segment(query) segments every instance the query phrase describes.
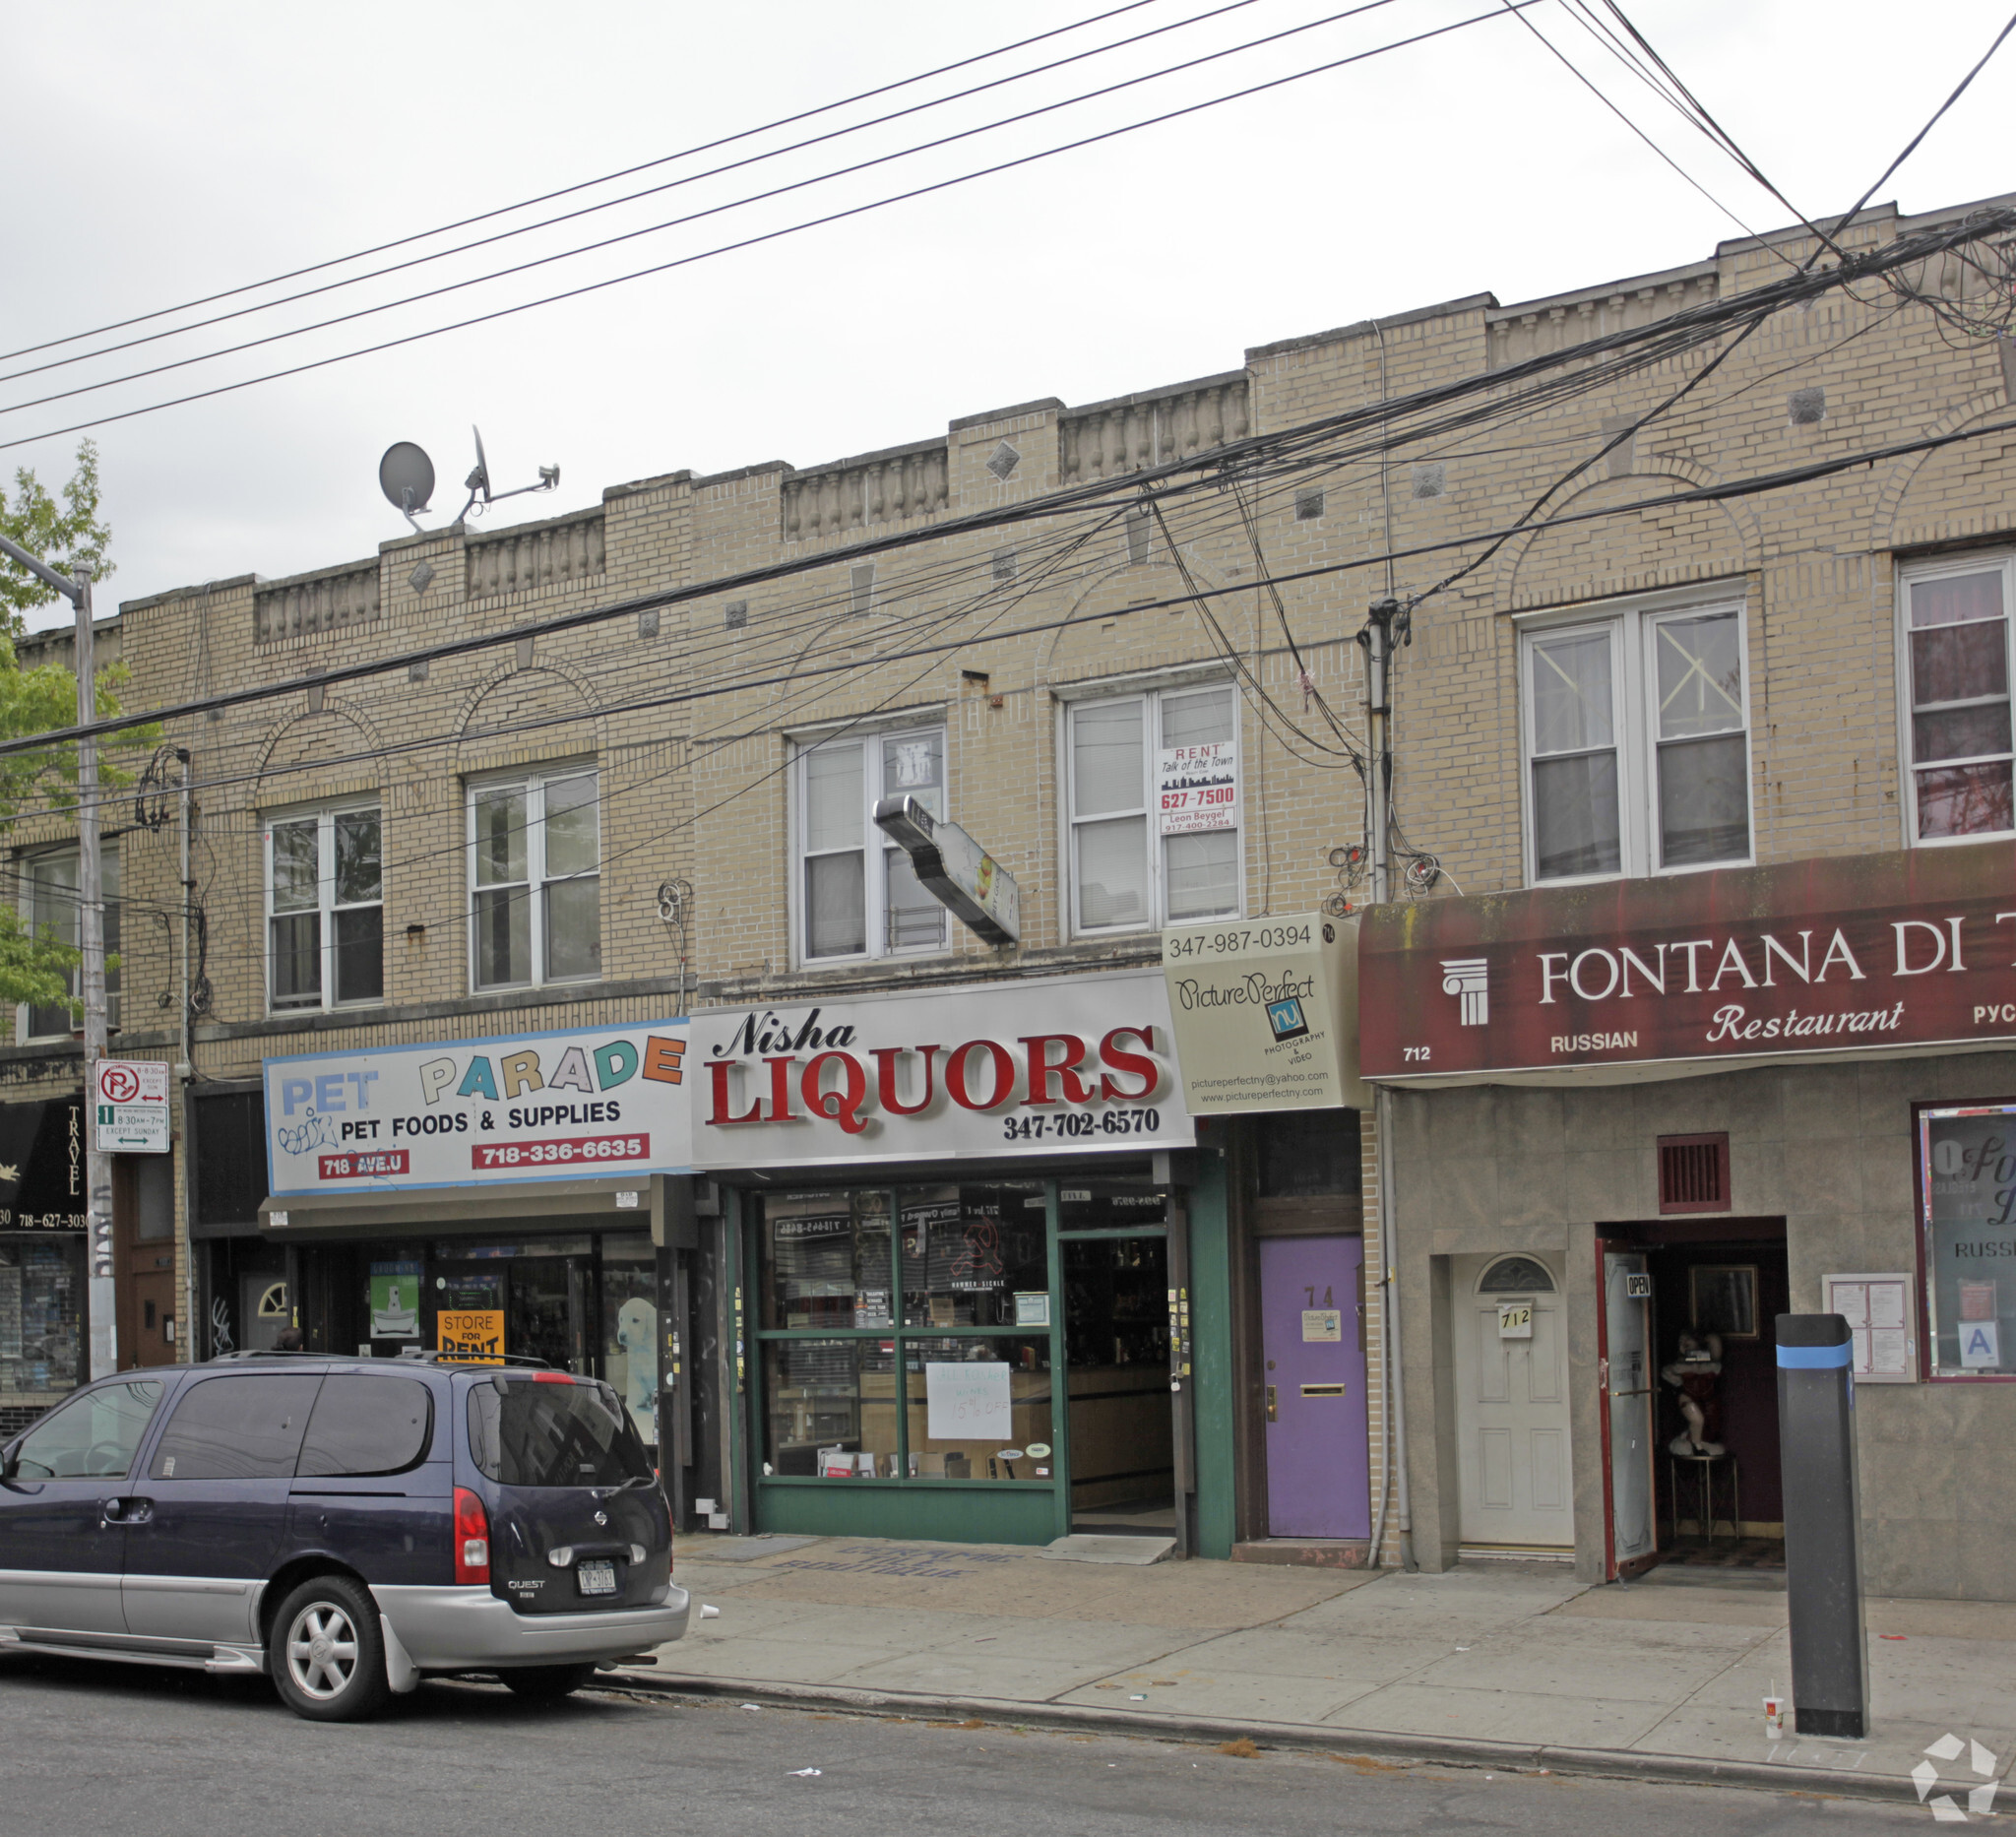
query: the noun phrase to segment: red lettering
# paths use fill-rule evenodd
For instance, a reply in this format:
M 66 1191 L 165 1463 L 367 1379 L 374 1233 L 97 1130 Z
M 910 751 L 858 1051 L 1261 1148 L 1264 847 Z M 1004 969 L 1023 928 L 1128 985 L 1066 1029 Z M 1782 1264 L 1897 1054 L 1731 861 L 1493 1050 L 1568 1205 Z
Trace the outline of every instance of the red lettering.
M 1108 1031 L 1100 1044 L 1101 1062 L 1115 1072 L 1135 1074 L 1143 1080 L 1139 1090 L 1126 1090 L 1109 1074 L 1101 1077 L 1101 1094 L 1106 1101 L 1143 1102 L 1155 1097 L 1161 1081 L 1160 1063 L 1148 1054 L 1154 1051 L 1153 1027 L 1121 1027 Z M 1149 1053 L 1122 1050 L 1117 1043 L 1127 1037 L 1137 1039 Z
M 1092 1102 L 1096 1094 L 1093 1086 L 1079 1076 L 1076 1069 L 1086 1061 L 1087 1047 L 1085 1041 L 1076 1035 L 1022 1037 L 1021 1042 L 1029 1050 L 1030 1106 L 1052 1106 L 1060 1102 L 1081 1105 Z M 1050 1062 L 1047 1048 L 1052 1043 L 1066 1047 L 1065 1057 L 1055 1063 Z M 1059 1081 L 1063 1094 L 1061 1099 L 1050 1096 L 1052 1079 Z
M 803 1098 L 809 1109 L 819 1116 L 838 1121 L 845 1132 L 857 1135 L 867 1128 L 867 1119 L 858 1114 L 868 1090 L 864 1066 L 849 1052 L 829 1050 L 818 1053 L 807 1064 L 801 1082 Z M 821 1091 L 823 1071 L 828 1064 L 837 1064 L 844 1068 L 841 1089 Z
M 991 1110 L 1010 1101 L 1014 1095 L 1016 1076 L 1014 1060 L 1006 1047 L 996 1042 L 983 1040 L 964 1043 L 949 1053 L 945 1075 L 946 1089 L 956 1104 L 971 1110 Z M 984 1050 L 991 1059 L 994 1078 L 993 1093 L 986 1103 L 977 1102 L 971 1093 L 967 1079 L 968 1055 L 976 1049 Z
M 933 1102 L 933 1060 L 940 1048 L 936 1044 L 912 1048 L 890 1047 L 872 1049 L 877 1065 L 877 1094 L 881 1107 L 894 1115 L 915 1115 L 927 1109 Z M 897 1062 L 906 1050 L 913 1050 L 923 1055 L 923 1090 L 921 1100 L 908 1107 L 897 1100 Z
M 763 1121 L 761 1100 L 753 1102 L 748 1111 L 741 1115 L 730 1114 L 731 1101 L 729 1093 L 729 1074 L 738 1060 L 716 1060 L 711 1063 L 713 1106 L 710 1124 L 721 1126 Z
M 771 1067 L 771 1109 L 762 1119 L 770 1122 L 800 1119 L 790 1107 L 790 1071 L 795 1061 L 790 1055 L 766 1057 L 764 1062 Z

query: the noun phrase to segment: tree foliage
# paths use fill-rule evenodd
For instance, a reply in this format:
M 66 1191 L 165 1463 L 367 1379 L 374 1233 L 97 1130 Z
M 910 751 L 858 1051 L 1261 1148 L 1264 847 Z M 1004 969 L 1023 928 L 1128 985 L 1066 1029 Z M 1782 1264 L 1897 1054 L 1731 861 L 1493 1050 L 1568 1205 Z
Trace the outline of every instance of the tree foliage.
M 78 449 L 76 472 L 54 497 L 28 468 L 16 471 L 13 495 L 0 491 L 0 533 L 66 575 L 88 560 L 96 579 L 113 572 L 105 553 L 112 534 L 99 515 L 100 488 L 95 445 L 87 438 Z M 18 564 L 0 555 L 0 740 L 22 739 L 74 725 L 78 714 L 75 672 L 53 664 L 23 670 L 13 641 L 26 633 L 24 613 L 59 599 L 56 592 Z M 45 926 L 35 935 L 13 904 L 0 902 L 0 1003 L 82 1006 L 70 998 L 70 975 L 81 955 Z M 78 761 L 74 743 L 0 756 L 0 833 L 14 827 L 28 811 L 51 807 L 68 812 L 76 807 Z M 123 735 L 100 751 L 100 781 L 108 789 L 133 781 L 133 774 L 118 764 L 118 755 L 158 744 L 158 729 L 150 728 Z M 127 679 L 123 665 L 96 670 L 93 698 L 100 719 L 120 713 L 117 691 Z
M 0 532 L 58 571 L 70 575 L 79 562 L 90 561 L 96 579 L 114 571 L 105 554 L 112 534 L 99 515 L 100 487 L 96 445 L 87 438 L 80 443 L 75 474 L 60 489 L 60 502 L 43 487 L 32 470 L 17 469 L 12 498 L 0 490 Z M 9 559 L 0 558 L 0 614 L 13 636 L 25 631 L 23 613 L 58 599 L 56 591 Z

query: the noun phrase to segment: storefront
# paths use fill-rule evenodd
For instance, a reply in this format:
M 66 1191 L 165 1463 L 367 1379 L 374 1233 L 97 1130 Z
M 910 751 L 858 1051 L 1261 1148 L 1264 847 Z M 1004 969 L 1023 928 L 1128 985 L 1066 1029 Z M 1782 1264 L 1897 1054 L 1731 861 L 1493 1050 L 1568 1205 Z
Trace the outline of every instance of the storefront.
M 8 1435 L 59 1401 L 88 1376 L 87 1285 L 87 1236 L 82 1100 L 71 1098 L 0 1106 L 0 1436 Z
M 1779 1311 L 1842 1311 L 1854 1330 L 1865 1562 L 1872 1592 L 1989 1600 L 2015 1597 L 2003 1552 L 2016 1492 L 2005 1479 L 2016 1438 L 2016 850 L 1995 844 L 1436 902 L 1366 915 L 1361 939 L 1363 1074 L 1394 1090 L 1391 1147 L 1416 1550 L 1425 1567 L 1489 1553 L 1557 1554 L 1594 1580 L 1669 1562 L 1770 1567 L 1783 1560 L 1773 1325 Z
M 1166 929 L 1164 967 L 1187 1104 L 1201 1125 L 1216 1126 L 1228 1152 L 1235 1370 L 1238 1558 L 1355 1566 L 1374 1559 L 1374 1433 L 1389 1410 L 1377 1294 L 1378 1245 L 1366 1241 L 1364 1162 L 1370 1142 L 1369 1095 L 1357 1077 L 1356 921 L 1316 913 Z
M 281 1256 L 280 1295 L 310 1349 L 388 1356 L 422 1347 L 474 1359 L 525 1357 L 610 1382 L 623 1397 L 647 1445 L 660 1445 L 662 1267 L 689 1218 L 684 1022 L 670 1021 L 267 1060 L 261 1097 L 270 1192 L 257 1209 L 262 1241 Z M 263 1308 L 248 1308 L 248 1297 L 273 1293 L 273 1263 L 244 1270 L 237 1328 L 270 1345 Z
M 1185 1552 L 1226 1555 L 1233 1534 L 1224 1155 L 1196 1137 L 1176 1073 L 1164 979 L 1152 971 L 911 992 L 874 1000 L 701 1015 L 694 1022 L 694 1163 L 722 1182 L 733 1287 L 733 1519 L 754 1529 L 1040 1545 L 1074 1530 L 1170 1535 Z

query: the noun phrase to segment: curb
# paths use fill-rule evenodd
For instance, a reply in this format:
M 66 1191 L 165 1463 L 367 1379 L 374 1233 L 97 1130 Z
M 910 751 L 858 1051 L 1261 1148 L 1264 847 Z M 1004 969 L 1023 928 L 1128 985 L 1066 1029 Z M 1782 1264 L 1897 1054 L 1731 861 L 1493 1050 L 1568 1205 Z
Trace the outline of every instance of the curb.
M 739 1682 L 709 1678 L 618 1672 L 602 1674 L 590 1687 L 675 1698 L 752 1702 L 780 1709 L 839 1711 L 881 1716 L 974 1719 L 1063 1732 L 1102 1730 L 1146 1737 L 1179 1737 L 1216 1742 L 1244 1738 L 1283 1747 L 1397 1761 L 1680 1784 L 1706 1785 L 1916 1805 L 1919 1797 L 1911 1778 L 1815 1767 L 1613 1749 L 1506 1742 L 1471 1738 L 1398 1735 L 1231 1718 L 1214 1718 L 1015 1700 L 794 1684 Z

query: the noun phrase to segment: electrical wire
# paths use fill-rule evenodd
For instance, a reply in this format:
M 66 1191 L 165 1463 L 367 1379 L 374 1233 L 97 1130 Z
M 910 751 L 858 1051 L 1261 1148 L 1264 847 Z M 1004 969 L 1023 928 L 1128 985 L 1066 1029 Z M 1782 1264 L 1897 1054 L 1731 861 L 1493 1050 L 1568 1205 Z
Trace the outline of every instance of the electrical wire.
M 1153 28 L 1146 32 L 1040 65 L 942 96 L 936 97 L 815 136 L 711 167 L 636 191 L 631 192 L 529 223 L 498 231 L 492 234 L 359 274 L 259 303 L 125 341 L 114 345 L 99 347 L 92 350 L 77 353 L 11 372 L 0 373 L 0 383 L 7 382 L 79 363 L 169 338 L 176 337 L 251 315 L 270 311 L 307 299 L 426 265 L 548 228 L 664 193 L 782 158 L 875 128 L 916 114 L 964 100 L 991 90 L 1017 83 L 1095 57 L 1176 31 L 1182 30 L 1257 3 L 1257 0 L 1227 0 L 1227 4 L 1221 5 L 1207 12 Z M 523 272 L 525 268 L 544 265 L 557 261 L 564 260 L 642 235 L 654 233 L 697 220 L 693 216 L 654 225 L 619 236 L 589 244 L 540 259 L 540 261 L 499 271 L 495 274 L 476 277 L 472 280 L 455 284 L 455 287 L 437 289 L 368 308 L 367 312 L 385 311 L 419 300 L 437 296 L 440 292 L 451 291 L 458 287 L 478 285 L 514 273 Z M 352 314 L 343 318 L 324 321 L 317 325 L 302 327 L 288 332 L 276 335 L 277 339 L 298 336 L 364 315 Z M 259 340 L 250 345 L 242 345 L 223 350 L 212 351 L 184 361 L 189 362 L 204 361 L 214 357 L 229 354 L 235 351 L 253 348 L 258 344 L 272 343 L 276 340 Z M 739 208 L 743 205 L 778 194 L 774 192 L 759 193 L 755 199 L 738 200 L 711 211 L 696 214 L 701 217 L 714 215 L 721 211 Z M 111 379 L 107 383 L 89 385 L 90 388 L 110 387 L 112 383 L 133 380 L 137 377 L 160 373 L 158 369 L 136 372 L 127 377 Z M 808 185 L 863 168 L 858 166 L 841 168 L 840 172 L 818 175 L 802 182 Z M 922 147 L 901 150 L 896 154 L 884 157 L 893 159 L 946 143 L 939 141 L 924 143 Z M 976 134 L 1007 123 L 987 123 L 979 128 L 968 130 L 967 134 Z M 1147 77 L 1130 80 L 1136 82 L 1146 81 L 1168 72 L 1156 72 Z M 1051 107 L 1067 106 L 1072 101 L 1087 99 L 1086 97 L 1075 97 Z M 1393 4 L 1393 0 L 1372 0 L 1375 5 Z M 1006 121 L 1011 122 L 1027 117 L 1011 115 Z M 56 397 L 44 397 L 36 400 L 42 402 L 60 399 Z M 1270 43 L 1271 39 L 1258 39 L 1253 44 Z M 1297 32 L 1311 29 L 1309 26 L 1292 29 Z M 1097 95 L 1108 93 L 1103 91 L 1094 91 L 1092 95 Z M 1369 6 L 1355 9 L 1355 11 L 1371 10 Z M 35 403 L 25 403 L 16 406 L 35 406 Z M 1231 47 L 1235 50 L 1253 47 L 1249 46 Z M 1189 66 L 1179 65 L 1172 68 L 1180 70 Z M 1327 21 L 1317 21 L 1316 25 L 1331 23 Z M 877 160 L 865 163 L 871 164 L 884 162 Z M 1276 36 L 1286 36 L 1292 33 L 1281 33 Z M 1226 55 L 1229 53 L 1221 52 L 1213 55 Z M 966 136 L 954 136 L 955 140 Z M 170 365 L 161 368 L 179 367 Z
M 360 358 L 586 295 L 838 222 L 1032 164 L 1259 95 L 1498 19 L 1501 11 L 1479 14 L 1363 51 L 1289 73 L 1284 76 L 947 178 L 663 262 L 442 325 L 202 390 L 0 442 L 0 451 L 121 421 Z M 1538 4 L 1540 0 L 1500 0 L 1516 8 Z M 35 404 L 18 403 L 0 409 L 0 412 L 14 412 Z M 146 371 L 91 388 L 94 389 L 158 372 Z M 86 390 L 36 400 L 51 401 Z M 1384 0 L 1368 0 L 1368 4 L 1382 4 Z
M 1 353 L 0 361 L 12 361 L 24 355 L 114 332 L 345 265 L 483 222 L 726 147 L 1040 43 L 1142 9 L 1162 0 L 1130 0 L 1124 4 L 1035 35 L 751 128 L 536 196 L 289 271 L 58 339 Z

